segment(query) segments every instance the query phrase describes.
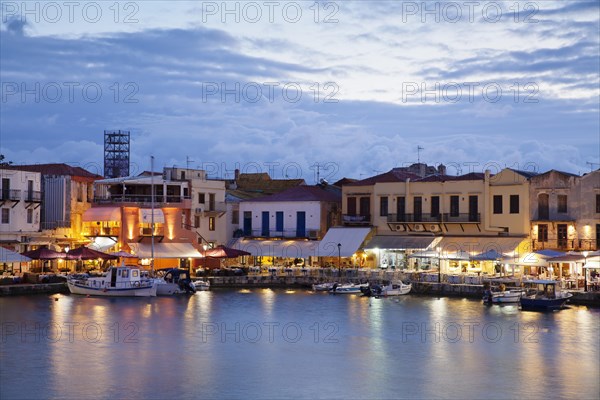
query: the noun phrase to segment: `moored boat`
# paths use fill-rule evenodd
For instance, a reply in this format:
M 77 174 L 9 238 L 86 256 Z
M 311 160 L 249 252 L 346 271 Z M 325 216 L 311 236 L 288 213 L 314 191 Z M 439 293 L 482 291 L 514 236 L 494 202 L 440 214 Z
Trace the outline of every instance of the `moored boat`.
M 396 296 L 405 295 L 409 293 L 412 288 L 412 284 L 406 284 L 401 281 L 395 281 L 397 282 L 392 282 L 386 285 L 371 285 L 361 290 L 364 296 L 371 297 L 377 297 Z
M 157 288 L 158 284 L 155 280 L 142 277 L 141 270 L 127 266 L 109 267 L 109 270 L 100 277 L 79 276 L 68 279 L 67 284 L 71 293 L 75 294 L 114 297 L 148 297 L 157 295 Z
M 520 298 L 521 310 L 534 310 L 545 311 L 560 310 L 568 301 L 572 297 L 571 293 L 561 291 L 558 282 L 551 280 L 533 280 L 526 283 L 530 285 L 535 285 L 535 288 L 530 292 Z
M 356 284 L 352 283 L 339 285 L 340 284 L 335 283 L 329 291 L 329 293 L 334 294 L 357 294 L 361 293 L 361 289 L 367 288 L 369 285 L 368 283 L 360 284 Z
M 173 268 L 165 268 L 157 271 L 157 278 L 153 278 L 157 283 L 157 296 L 169 295 L 188 294 L 193 294 L 197 291 L 189 276 L 189 272 L 185 269 Z
M 198 291 L 208 291 L 210 288 L 210 282 L 207 280 L 199 280 L 199 279 L 192 282 L 197 292 Z
M 324 282 L 326 283 L 317 284 L 313 284 L 312 287 L 313 291 L 328 291 L 332 289 L 335 283 L 333 282 Z

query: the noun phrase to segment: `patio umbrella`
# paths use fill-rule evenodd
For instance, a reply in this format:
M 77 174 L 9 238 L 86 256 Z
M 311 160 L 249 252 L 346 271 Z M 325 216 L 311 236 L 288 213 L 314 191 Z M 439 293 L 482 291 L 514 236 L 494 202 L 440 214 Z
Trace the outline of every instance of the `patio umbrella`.
M 470 257 L 471 260 L 480 261 L 492 261 L 499 260 L 503 258 L 503 254 L 498 252 L 494 249 L 490 249 L 490 250 L 484 252 Z
M 209 249 L 203 252 L 203 257 L 220 258 L 236 258 L 240 256 L 244 256 L 251 255 L 249 252 L 228 247 L 223 246 L 219 246 L 213 249 Z
M 32 260 L 31 258 L 5 248 L 1 247 L 0 248 L 0 263 L 17 263 L 28 262 Z
M 59 252 L 54 251 L 47 248 L 38 248 L 38 249 L 21 253 L 24 256 L 34 260 L 48 260 L 63 259 L 67 258 L 67 253 Z
M 85 247 L 80 247 L 75 249 L 70 250 L 67 254 L 67 259 L 74 260 L 90 260 L 94 259 L 113 260 L 117 259 L 120 257 L 101 252 Z

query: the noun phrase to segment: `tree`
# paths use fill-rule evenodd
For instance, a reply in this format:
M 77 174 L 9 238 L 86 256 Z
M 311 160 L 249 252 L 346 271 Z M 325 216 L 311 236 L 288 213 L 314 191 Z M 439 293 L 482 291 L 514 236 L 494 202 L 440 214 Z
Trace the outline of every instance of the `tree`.
M 2 154 L 0 154 L 0 166 L 8 166 L 12 164 L 14 163 L 11 161 L 3 161 L 5 160 L 5 156 Z

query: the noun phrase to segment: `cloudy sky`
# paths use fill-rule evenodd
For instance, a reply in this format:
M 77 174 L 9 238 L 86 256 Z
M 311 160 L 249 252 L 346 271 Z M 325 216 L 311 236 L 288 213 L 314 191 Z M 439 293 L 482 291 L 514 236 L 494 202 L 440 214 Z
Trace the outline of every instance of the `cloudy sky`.
M 273 177 L 301 177 L 313 184 L 315 163 L 322 164 L 321 176 L 333 181 L 344 176 L 361 178 L 417 161 L 418 145 L 422 162 L 450 165 L 449 173 L 507 166 L 531 170 L 559 169 L 577 173 L 600 167 L 599 1 L 461 2 L 343 1 L 207 2 L 38 2 L 2 1 L 2 21 L 0 35 L 1 79 L 0 152 L 15 163 L 68 162 L 102 173 L 104 129 L 130 129 L 132 136 L 132 171 L 149 169 L 149 155 L 155 155 L 157 168 L 174 165 L 206 168 L 212 176 L 228 176 L 236 166 L 247 172 L 270 171 Z

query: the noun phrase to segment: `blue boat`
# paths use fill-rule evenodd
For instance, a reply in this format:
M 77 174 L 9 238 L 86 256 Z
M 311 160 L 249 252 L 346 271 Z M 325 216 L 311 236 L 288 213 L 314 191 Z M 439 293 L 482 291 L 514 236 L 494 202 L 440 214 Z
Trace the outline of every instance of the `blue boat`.
M 571 293 L 560 291 L 560 287 L 556 281 L 552 280 L 535 280 L 527 282 L 527 284 L 535 285 L 535 287 L 528 291 L 527 295 L 520 297 L 521 310 L 538 311 L 546 311 L 561 310 L 572 296 Z

